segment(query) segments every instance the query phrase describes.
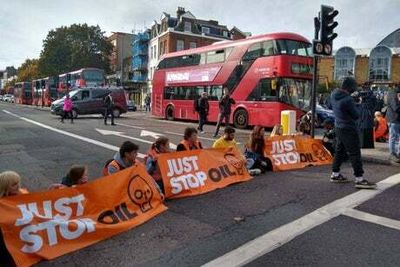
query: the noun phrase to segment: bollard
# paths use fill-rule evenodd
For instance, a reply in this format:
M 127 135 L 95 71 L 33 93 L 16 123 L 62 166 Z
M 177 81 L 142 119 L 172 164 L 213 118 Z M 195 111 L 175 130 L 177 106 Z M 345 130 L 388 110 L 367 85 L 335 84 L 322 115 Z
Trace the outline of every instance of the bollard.
M 296 133 L 296 112 L 292 110 L 285 110 L 281 112 L 281 123 L 283 131 L 283 135 L 292 135 Z

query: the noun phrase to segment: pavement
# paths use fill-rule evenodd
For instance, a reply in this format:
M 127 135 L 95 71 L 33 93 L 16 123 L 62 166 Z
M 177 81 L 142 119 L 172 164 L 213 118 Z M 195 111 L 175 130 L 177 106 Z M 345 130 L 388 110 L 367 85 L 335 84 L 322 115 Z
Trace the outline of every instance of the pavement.
M 379 190 L 356 190 L 352 183 L 338 185 L 329 182 L 330 165 L 283 172 L 270 172 L 256 177 L 248 182 L 237 184 L 199 196 L 167 201 L 168 210 L 140 226 L 93 245 L 49 261 L 41 262 L 38 266 L 200 266 L 221 258 L 228 253 L 234 253 L 233 258 L 246 259 L 247 266 L 400 266 L 400 246 L 396 245 L 400 239 L 400 215 L 397 203 L 400 190 L 399 167 L 384 165 L 373 162 L 365 162 L 364 167 L 370 181 L 379 182 Z M 135 138 L 140 147 L 140 153 L 145 153 L 155 136 L 143 135 L 144 131 L 167 135 L 172 143 L 177 144 L 181 139 L 184 128 L 196 124 L 183 122 L 169 122 L 153 118 L 143 112 L 132 112 L 116 120 L 117 127 L 105 126 L 100 116 L 81 116 L 71 124 L 67 121 L 62 125 L 58 118 L 39 108 L 5 104 L 0 102 L 0 171 L 7 169 L 17 170 L 23 177 L 23 185 L 33 192 L 46 190 L 50 184 L 58 182 L 72 164 L 86 164 L 89 168 L 89 179 L 94 180 L 101 176 L 101 166 L 116 152 L 112 148 L 117 147 L 128 138 Z M 206 134 L 199 136 L 205 147 L 209 147 L 214 140 L 212 136 L 214 125 L 205 125 Z M 248 139 L 249 130 L 240 130 L 237 134 L 238 141 L 243 143 Z M 351 177 L 352 171 L 350 164 L 346 163 L 342 169 L 344 175 Z M 109 146 L 100 146 L 75 138 L 81 136 Z M 269 241 L 256 246 L 252 242 L 265 235 Z M 117 132 L 121 134 L 102 135 L 98 129 Z M 74 137 L 50 130 L 55 129 L 73 134 Z M 247 255 L 253 255 L 258 247 L 262 252 L 247 259 Z M 239 261 L 234 264 L 217 266 L 236 266 Z M 243 254 L 235 253 L 238 248 Z

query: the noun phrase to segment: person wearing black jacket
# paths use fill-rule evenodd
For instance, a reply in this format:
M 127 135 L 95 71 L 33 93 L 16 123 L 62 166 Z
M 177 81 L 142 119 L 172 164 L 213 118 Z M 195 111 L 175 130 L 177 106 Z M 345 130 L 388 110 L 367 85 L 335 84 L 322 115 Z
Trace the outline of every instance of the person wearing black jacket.
M 231 105 L 235 104 L 235 100 L 230 97 L 229 90 L 227 87 L 224 87 L 224 94 L 220 100 L 219 103 L 219 112 L 218 121 L 215 132 L 214 137 L 218 137 L 219 129 L 223 121 L 225 121 L 225 127 L 229 124 L 229 120 L 231 112 Z
M 400 129 L 400 85 L 396 90 L 390 89 L 387 96 L 387 104 L 386 119 L 389 125 L 389 144 L 390 158 L 391 162 L 396 164 L 400 163 L 400 151 L 399 147 Z
M 207 92 L 203 92 L 201 96 L 202 97 L 197 100 L 198 102 L 198 111 L 197 109 L 199 116 L 199 125 L 197 129 L 201 132 L 199 133 L 204 133 L 203 126 L 207 121 L 207 118 L 209 110 L 209 105 Z
M 113 99 L 111 95 L 111 93 L 109 93 L 104 99 L 105 114 L 104 115 L 104 124 L 107 125 L 107 118 L 110 113 L 111 117 L 111 125 L 115 125 L 114 120 L 114 116 L 113 111 L 114 103 Z
M 354 99 L 349 95 L 357 89 L 357 83 L 353 77 L 345 77 L 343 81 L 340 89 L 335 89 L 331 96 L 331 104 L 335 117 L 336 146 L 330 181 L 336 183 L 343 183 L 349 181 L 340 172 L 341 165 L 345 160 L 348 155 L 352 165 L 355 177 L 355 187 L 361 189 L 372 189 L 376 188 L 376 184 L 370 182 L 363 177 L 364 172 L 361 158 L 360 143 L 357 122 L 360 116 L 359 111 L 355 104 Z

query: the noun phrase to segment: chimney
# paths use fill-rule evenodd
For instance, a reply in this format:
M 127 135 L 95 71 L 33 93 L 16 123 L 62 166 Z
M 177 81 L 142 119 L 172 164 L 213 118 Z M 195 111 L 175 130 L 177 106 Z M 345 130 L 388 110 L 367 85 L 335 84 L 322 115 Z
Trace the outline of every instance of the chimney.
M 178 7 L 176 14 L 178 20 L 179 20 L 181 16 L 185 13 L 185 8 L 181 7 Z

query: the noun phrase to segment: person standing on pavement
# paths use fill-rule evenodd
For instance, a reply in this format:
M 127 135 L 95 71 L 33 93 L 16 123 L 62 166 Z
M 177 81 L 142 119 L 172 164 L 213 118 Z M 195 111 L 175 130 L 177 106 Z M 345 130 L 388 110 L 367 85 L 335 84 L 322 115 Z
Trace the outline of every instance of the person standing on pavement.
M 150 112 L 151 110 L 151 99 L 149 94 L 147 94 L 145 98 L 145 112 Z
M 64 100 L 63 109 L 63 114 L 61 119 L 61 123 L 64 123 L 64 119 L 68 117 L 68 115 L 69 115 L 71 119 L 71 123 L 73 123 L 73 112 L 72 114 L 73 107 L 73 103 L 69 95 L 70 94 L 67 94 Z
M 208 96 L 207 92 L 203 92 L 201 95 L 201 98 L 197 100 L 198 102 L 198 111 L 197 109 L 199 116 L 199 123 L 198 130 L 201 132 L 199 133 L 204 133 L 203 126 L 207 121 L 208 111 L 209 113 L 209 107 Z
M 396 164 L 400 164 L 400 150 L 399 146 L 400 130 L 400 86 L 393 90 L 389 90 L 387 97 L 387 104 L 386 119 L 389 125 L 389 145 L 390 159 L 391 163 Z
M 353 77 L 345 77 L 343 81 L 340 89 L 335 89 L 331 96 L 331 104 L 335 117 L 336 148 L 332 168 L 332 172 L 330 181 L 336 183 L 343 183 L 349 181 L 340 172 L 340 167 L 348 155 L 351 162 L 355 177 L 355 187 L 361 189 L 372 189 L 376 188 L 376 184 L 368 181 L 363 177 L 364 171 L 361 157 L 360 142 L 357 124 L 357 120 L 359 119 L 359 111 L 355 104 L 354 99 L 350 96 L 357 88 L 357 83 Z
M 215 133 L 213 137 L 217 137 L 219 132 L 219 129 L 223 121 L 225 121 L 225 127 L 229 125 L 229 121 L 231 112 L 231 106 L 236 103 L 235 102 L 230 96 L 229 89 L 226 87 L 224 87 L 224 94 L 219 102 L 219 111 L 218 122 L 217 124 Z
M 113 98 L 110 91 L 110 93 L 104 98 L 104 105 L 105 109 L 104 116 L 104 124 L 107 125 L 107 118 L 110 113 L 111 116 L 111 125 L 115 125 L 114 120 L 114 116 L 113 111 L 114 103 Z

